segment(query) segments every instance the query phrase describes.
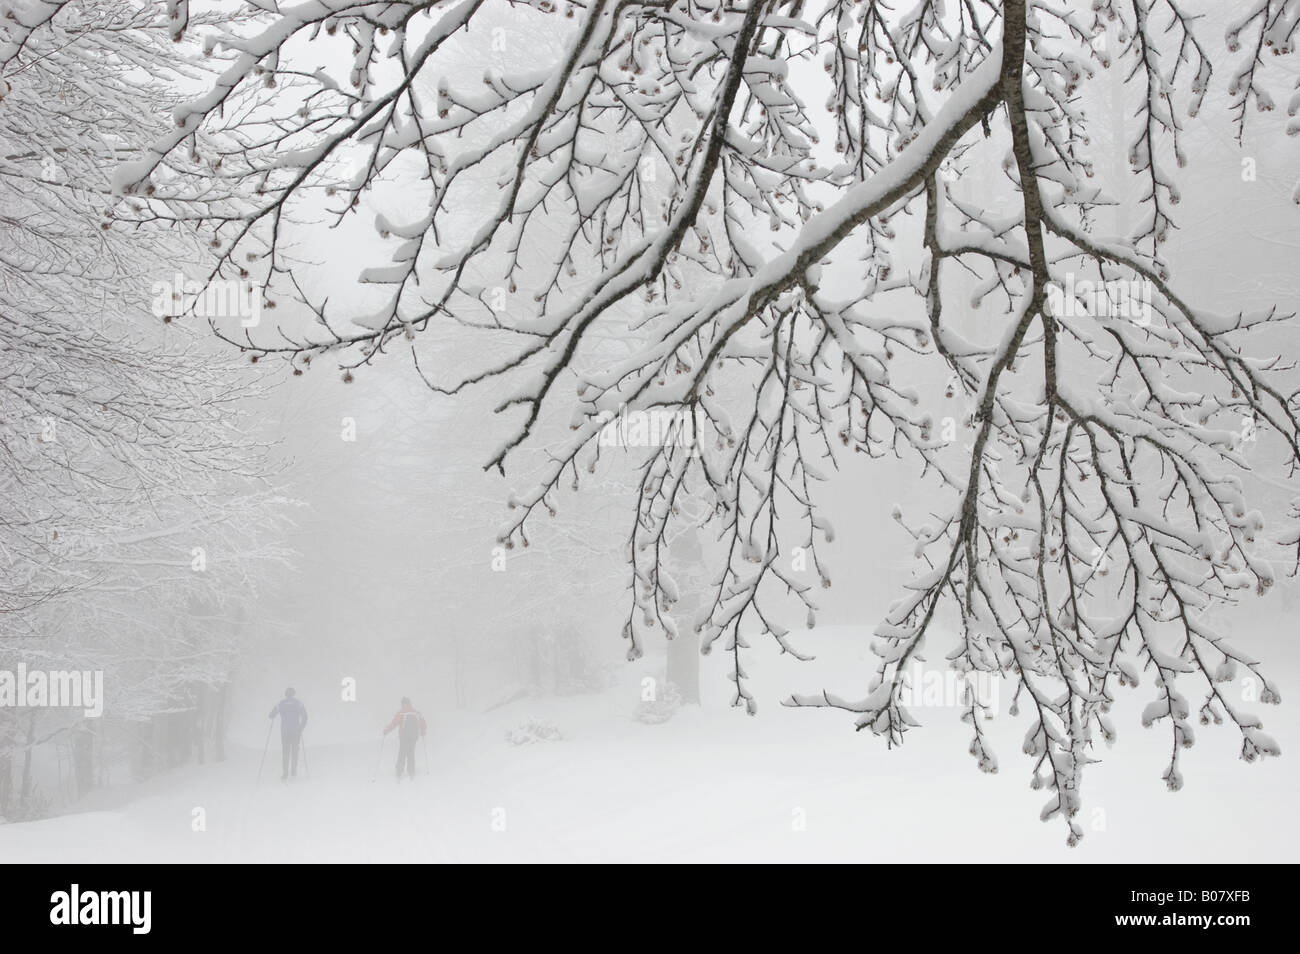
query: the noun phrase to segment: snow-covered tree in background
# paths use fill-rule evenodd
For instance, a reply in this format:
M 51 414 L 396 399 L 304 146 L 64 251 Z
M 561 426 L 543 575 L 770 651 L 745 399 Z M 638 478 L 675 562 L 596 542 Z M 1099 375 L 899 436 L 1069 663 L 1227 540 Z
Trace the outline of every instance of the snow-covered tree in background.
M 244 404 L 251 392 L 247 367 L 211 345 L 210 336 L 155 317 L 184 310 L 184 284 L 174 276 L 203 257 L 197 237 L 183 229 L 113 229 L 111 178 L 116 165 L 166 128 L 164 112 L 197 73 L 177 58 L 170 28 L 154 8 L 130 2 L 19 4 L 0 24 L 0 347 L 0 628 L 0 669 L 102 670 L 106 681 L 105 713 L 119 725 L 194 706 L 194 693 L 229 679 L 240 637 L 238 610 L 257 591 L 267 570 L 284 556 L 264 532 L 280 518 L 265 456 Z M 24 751 L 22 802 L 32 797 L 31 756 L 37 744 L 75 734 L 78 789 L 91 783 L 85 737 L 92 725 L 77 713 L 0 709 L 0 810 L 6 814 L 12 753 Z
M 742 656 L 758 633 L 794 653 L 776 599 L 793 593 L 813 621 L 816 589 L 831 582 L 817 545 L 832 533 L 814 492 L 841 450 L 912 460 L 936 491 L 923 521 L 899 514 L 923 567 L 877 631 L 878 673 L 860 699 L 798 694 L 792 703 L 841 707 L 892 744 L 915 722 L 901 703 L 909 660 L 940 650 L 957 669 L 1003 674 L 1031 721 L 1023 746 L 1050 797 L 1042 816 L 1064 818 L 1077 841 L 1080 774 L 1095 744 L 1115 734 L 1108 715 L 1117 686 L 1150 681 L 1146 723 L 1167 723 L 1173 749 L 1163 777 L 1180 787 L 1179 752 L 1194 740 L 1193 720 L 1235 723 L 1248 762 L 1279 748 L 1220 688 L 1243 666 L 1278 692 L 1201 614 L 1210 604 L 1271 586 L 1270 547 L 1300 545 L 1295 522 L 1268 534 L 1248 497 L 1247 440 L 1275 444 L 1286 477 L 1300 458 L 1286 309 L 1216 315 L 1187 296 L 1162 248 L 1176 223 L 1185 118 L 1212 107 L 1235 132 L 1278 113 L 1268 67 L 1295 48 L 1300 0 L 1253 0 L 1211 34 L 1218 5 L 1184 0 L 865 2 L 532 0 L 510 4 L 511 29 L 492 25 L 493 0 L 363 3 L 320 0 L 284 5 L 238 28 L 199 31 L 223 72 L 207 92 L 173 113 L 173 129 L 116 180 L 124 203 L 152 195 L 140 218 L 204 219 L 217 254 L 212 279 L 250 275 L 281 310 L 259 329 L 213 320 L 216 331 L 255 357 L 280 355 L 299 373 L 325 358 L 348 380 L 389 350 L 408 348 L 430 388 L 446 394 L 490 388 L 509 431 L 486 461 L 504 470 L 529 446 L 546 448 L 536 488 L 516 494 L 502 540 L 516 539 L 595 469 L 608 420 L 621 412 L 669 414 L 692 437 L 646 450 L 628 545 L 632 600 L 624 632 L 635 656 L 651 631 L 673 628 L 666 546 L 686 498 L 707 501 L 711 590 L 697 621 L 702 645 L 730 653 L 737 701 L 753 711 Z M 323 208 L 335 224 L 368 215 L 384 248 L 356 273 L 380 293 L 377 308 L 340 309 L 304 279 L 303 240 Z M 1114 160 L 1090 135 L 1093 78 L 1117 70 L 1142 107 L 1126 126 L 1132 234 L 1103 237 L 1098 212 L 1112 200 L 1094 181 Z M 549 16 L 562 25 L 563 51 L 522 69 L 499 70 L 487 46 L 520 40 Z M 973 753 L 984 771 L 997 768 L 972 707 Z M 957 187 L 974 169 L 999 187 L 974 201 Z M 483 51 L 481 76 L 450 68 L 469 46 Z M 239 202 L 211 194 L 214 181 L 248 185 Z M 452 348 L 467 327 L 479 330 L 481 349 Z M 626 357 L 610 361 L 609 340 L 630 342 Z

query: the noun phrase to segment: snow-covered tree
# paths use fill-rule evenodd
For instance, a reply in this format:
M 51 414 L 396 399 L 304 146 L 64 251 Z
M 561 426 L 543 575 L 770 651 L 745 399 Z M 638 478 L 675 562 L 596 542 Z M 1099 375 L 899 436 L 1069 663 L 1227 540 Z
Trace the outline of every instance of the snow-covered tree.
M 299 373 L 324 358 L 348 380 L 388 351 L 408 348 L 429 387 L 445 395 L 491 388 L 508 433 L 486 456 L 488 467 L 513 468 L 528 446 L 547 451 L 535 488 L 514 495 L 502 540 L 515 538 L 593 471 L 611 415 L 666 413 L 691 437 L 647 448 L 628 543 L 632 599 L 624 632 L 636 656 L 650 632 L 673 629 L 666 540 L 705 500 L 713 576 L 696 625 L 705 651 L 720 643 L 731 656 L 737 704 L 755 707 L 745 684 L 743 653 L 758 633 L 795 654 L 775 600 L 794 594 L 813 623 L 816 589 L 831 582 L 819 545 L 832 531 L 816 500 L 817 485 L 845 451 L 911 460 L 936 488 L 927 518 L 897 517 L 914 538 L 920 571 L 877 630 L 878 673 L 859 699 L 797 694 L 792 703 L 847 708 L 862 727 L 897 743 L 914 720 L 901 704 L 908 663 L 932 646 L 960 670 L 996 672 L 1011 681 L 1030 722 L 1024 746 L 1048 805 L 1078 840 L 1079 778 L 1095 744 L 1115 734 L 1108 715 L 1118 686 L 1150 682 L 1146 723 L 1167 723 L 1173 750 L 1163 776 L 1177 790 L 1180 752 L 1194 740 L 1193 720 L 1234 723 L 1247 761 L 1279 748 L 1220 688 L 1242 668 L 1276 690 L 1201 614 L 1212 603 L 1267 589 L 1274 580 L 1268 549 L 1300 545 L 1294 514 L 1269 534 L 1251 500 L 1246 441 L 1267 441 L 1285 477 L 1300 460 L 1296 394 L 1276 329 L 1292 316 L 1282 308 L 1219 315 L 1189 296 L 1164 251 L 1181 197 L 1185 123 L 1207 106 L 1236 134 L 1278 112 L 1274 60 L 1294 51 L 1300 0 L 1251 0 L 1212 36 L 1218 5 L 1187 0 L 813 2 L 719 0 L 305 1 L 224 30 L 199 31 L 222 71 L 209 90 L 173 112 L 173 128 L 116 180 L 123 202 L 153 194 L 150 215 L 206 221 L 216 253 L 214 281 L 250 274 L 281 311 L 258 329 L 212 320 L 217 333 L 257 358 L 280 355 Z M 374 307 L 339 309 L 307 280 L 314 222 L 345 226 L 358 215 L 374 220 L 374 245 L 350 244 L 347 260 L 378 295 Z M 1113 137 L 1092 138 L 1090 114 L 1124 99 L 1097 76 L 1116 72 L 1140 108 L 1124 125 L 1130 234 L 1104 237 L 1112 196 L 1095 182 L 1115 167 Z M 564 42 L 521 70 L 492 54 L 530 39 L 552 17 Z M 997 768 L 972 707 L 972 752 L 986 772 Z M 214 180 L 249 184 L 240 203 L 211 196 Z M 478 51 L 481 75 L 458 69 L 467 49 Z M 469 328 L 482 347 L 454 347 Z M 630 346 L 611 360 L 611 339 Z
M 228 680 L 239 638 L 236 609 L 255 594 L 267 569 L 283 556 L 263 532 L 280 518 L 265 452 L 245 403 L 251 394 L 249 369 L 197 330 L 158 320 L 186 311 L 198 290 L 182 273 L 203 258 L 198 238 L 184 228 L 113 229 L 111 179 L 117 165 L 167 128 L 164 114 L 185 84 L 201 75 L 176 56 L 170 28 L 153 7 L 130 2 L 10 4 L 0 25 L 0 329 L 0 597 L 0 666 L 105 672 L 106 712 L 119 723 L 191 705 L 196 689 Z M 5 709 L 0 714 L 0 775 L 7 781 L 12 750 L 26 751 L 70 729 L 87 730 L 78 715 Z M 31 795 L 30 768 L 24 772 L 23 796 Z

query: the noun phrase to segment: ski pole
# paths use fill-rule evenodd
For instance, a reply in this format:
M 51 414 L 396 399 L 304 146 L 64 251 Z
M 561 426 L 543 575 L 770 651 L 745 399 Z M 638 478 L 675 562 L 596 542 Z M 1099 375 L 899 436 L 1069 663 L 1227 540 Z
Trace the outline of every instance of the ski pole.
M 300 730 L 299 739 L 299 745 L 302 757 L 304 770 L 304 776 L 309 779 L 310 775 L 307 753 L 304 737 L 305 733 Z
M 260 763 L 257 778 L 258 783 L 260 783 L 266 755 L 269 748 L 269 743 L 274 725 L 274 715 L 273 715 L 268 726 L 268 730 Z
M 421 737 L 423 754 L 426 764 L 426 774 L 431 774 L 431 765 L 429 761 L 427 750 L 427 737 L 423 735 Z
M 372 778 L 372 782 L 376 781 L 379 773 L 384 746 L 386 742 L 386 734 L 381 736 L 380 745 Z

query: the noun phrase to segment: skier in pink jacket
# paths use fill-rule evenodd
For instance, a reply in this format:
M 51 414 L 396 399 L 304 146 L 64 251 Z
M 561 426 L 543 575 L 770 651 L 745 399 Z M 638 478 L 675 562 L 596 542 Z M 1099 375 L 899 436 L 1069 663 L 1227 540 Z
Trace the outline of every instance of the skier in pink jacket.
M 385 736 L 394 729 L 398 729 L 399 748 L 396 766 L 397 778 L 401 778 L 405 767 L 407 776 L 413 779 L 415 774 L 414 769 L 415 747 L 417 739 L 425 737 L 427 730 L 427 725 L 421 713 L 413 707 L 409 698 L 403 697 L 398 711 L 384 731 Z

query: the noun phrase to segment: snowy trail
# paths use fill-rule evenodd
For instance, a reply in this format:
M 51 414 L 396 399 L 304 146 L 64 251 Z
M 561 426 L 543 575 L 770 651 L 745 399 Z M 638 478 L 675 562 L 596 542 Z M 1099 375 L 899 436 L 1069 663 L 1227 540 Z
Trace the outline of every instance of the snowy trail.
M 629 668 L 618 686 L 599 694 L 527 700 L 487 713 L 429 713 L 431 774 L 419 748 L 415 783 L 394 780 L 394 743 L 385 746 L 377 780 L 375 737 L 327 743 L 324 722 L 308 740 L 311 776 L 281 784 L 277 743 L 273 741 L 262 783 L 256 782 L 263 728 L 249 724 L 226 762 L 185 768 L 90 797 L 79 807 L 90 810 L 26 824 L 0 825 L 0 858 L 7 862 L 499 862 L 830 861 L 883 863 L 930 861 L 1071 863 L 1128 862 L 1287 861 L 1300 853 L 1292 802 L 1300 763 L 1291 755 L 1248 766 L 1235 756 L 1239 741 L 1230 730 L 1205 730 L 1186 757 L 1187 787 L 1171 795 L 1160 781 L 1168 734 L 1137 727 L 1142 698 L 1131 694 L 1115 707 L 1120 739 L 1085 776 L 1082 845 L 1065 849 L 1063 824 L 1037 821 L 1046 793 L 1028 788 L 1029 765 L 1019 751 L 1023 722 L 1003 716 L 986 726 L 1002 764 L 998 775 L 981 775 L 966 752 L 968 738 L 954 710 L 928 710 L 902 747 L 889 752 L 879 740 L 854 732 L 841 713 L 783 708 L 775 688 L 797 678 L 779 667 L 756 666 L 755 685 L 769 684 L 758 717 L 747 717 L 716 696 L 658 726 L 631 719 L 642 673 Z M 561 727 L 566 739 L 514 747 L 504 733 L 532 715 Z M 1300 734 L 1295 705 L 1285 703 L 1264 713 L 1286 749 Z M 196 807 L 206 813 L 206 831 L 191 829 Z
M 1040 798 L 1017 777 L 982 777 L 948 750 L 943 775 L 932 772 L 941 754 L 922 744 L 891 753 L 827 726 L 823 743 L 812 747 L 803 732 L 760 738 L 731 712 L 684 713 L 667 726 L 625 725 L 614 731 L 528 747 L 444 744 L 437 773 L 398 783 L 389 771 L 372 783 L 362 744 L 320 747 L 312 752 L 312 776 L 287 785 L 276 780 L 255 784 L 257 751 L 245 748 L 225 763 L 177 771 L 140 787 L 139 797 L 116 811 L 79 814 L 0 828 L 0 854 L 6 861 L 343 862 L 778 860 L 906 861 L 927 860 L 1078 862 L 1162 859 L 1174 861 L 1294 857 L 1298 838 L 1287 818 L 1288 786 L 1275 766 L 1215 765 L 1175 797 L 1160 791 L 1147 760 L 1134 772 L 1095 772 L 1085 810 L 1104 809 L 1105 830 L 1091 831 L 1079 849 L 1067 851 L 1058 828 L 1035 821 Z M 193 808 L 206 811 L 206 831 L 191 830 Z M 1205 813 L 1214 811 L 1220 821 L 1204 826 Z

